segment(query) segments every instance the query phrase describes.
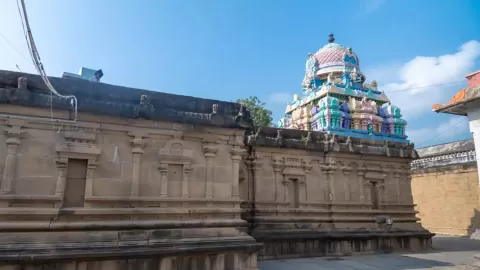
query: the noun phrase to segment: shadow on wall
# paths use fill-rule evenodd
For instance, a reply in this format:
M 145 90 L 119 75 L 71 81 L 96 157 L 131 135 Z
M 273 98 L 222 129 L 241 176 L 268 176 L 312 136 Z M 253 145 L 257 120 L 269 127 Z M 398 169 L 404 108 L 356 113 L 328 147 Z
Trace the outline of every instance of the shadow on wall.
M 476 209 L 474 209 L 474 215 L 472 216 L 470 220 L 470 224 L 468 227 L 468 236 L 470 236 L 474 233 L 476 229 L 480 229 L 480 211 L 479 211 Z

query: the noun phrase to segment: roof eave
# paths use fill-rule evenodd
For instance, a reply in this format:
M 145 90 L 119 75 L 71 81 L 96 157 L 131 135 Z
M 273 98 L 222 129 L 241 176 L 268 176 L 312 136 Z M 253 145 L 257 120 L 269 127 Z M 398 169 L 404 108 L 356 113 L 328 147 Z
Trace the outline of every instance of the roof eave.
M 466 99 L 463 101 L 452 104 L 449 104 L 442 106 L 432 110 L 435 112 L 440 113 L 444 113 L 458 115 L 467 116 L 468 114 L 468 110 L 467 105 L 474 101 L 479 100 L 480 100 L 480 96 L 476 96 L 471 98 Z

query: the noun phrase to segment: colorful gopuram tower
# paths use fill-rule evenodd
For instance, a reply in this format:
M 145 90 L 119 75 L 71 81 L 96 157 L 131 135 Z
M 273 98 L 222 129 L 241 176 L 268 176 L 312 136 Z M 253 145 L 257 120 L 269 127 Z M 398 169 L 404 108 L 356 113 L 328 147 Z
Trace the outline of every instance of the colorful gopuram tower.
M 376 81 L 374 80 L 367 84 L 366 77 L 361 71 L 358 57 L 350 48 L 335 43 L 334 34 L 329 34 L 329 43 L 313 54 L 309 53 L 306 65 L 305 75 L 302 83 L 303 95 L 295 94 L 292 102 L 288 103 L 284 117 L 278 123 L 279 128 L 321 131 L 343 135 L 370 139 L 406 142 L 405 130 L 407 122 L 403 120 L 400 108 L 391 104 L 388 98 L 383 91 L 378 90 Z

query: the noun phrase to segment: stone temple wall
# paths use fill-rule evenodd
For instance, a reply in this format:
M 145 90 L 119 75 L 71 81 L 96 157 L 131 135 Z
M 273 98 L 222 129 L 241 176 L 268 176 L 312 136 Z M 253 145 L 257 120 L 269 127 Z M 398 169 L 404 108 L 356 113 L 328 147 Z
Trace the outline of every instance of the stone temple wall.
M 410 145 L 397 143 L 377 144 L 372 141 L 332 136 L 323 133 L 260 128 L 256 134 L 244 136 L 251 123 L 248 112 L 235 103 L 199 99 L 131 89 L 137 96 L 120 87 L 75 80 L 52 78 L 52 82 L 59 92 L 74 94 L 79 100 L 79 114 L 76 122 L 55 122 L 50 115 L 64 119 L 73 118 L 67 103 L 57 99 L 50 102 L 48 93 L 37 76 L 13 72 L 0 72 L 0 237 L 0 270 L 22 267 L 29 269 L 89 269 L 96 270 L 119 269 L 257 269 L 257 258 L 297 257 L 404 249 L 408 250 L 429 248 L 431 235 L 417 223 L 410 192 L 409 162 L 415 153 Z
M 431 234 L 422 228 L 415 215 L 411 189 L 410 162 L 417 152 L 401 143 L 390 143 L 329 135 L 323 133 L 265 128 L 247 138 L 247 143 L 250 153 L 245 160 L 240 179 L 241 199 L 248 202 L 243 205 L 249 211 L 245 218 L 252 224 L 251 235 L 264 244 L 259 255 L 261 259 L 332 255 L 346 255 L 354 253 L 393 250 L 417 250 L 431 247 Z
M 4 131 L 0 137 L 2 158 L 0 166 L 2 175 L 0 202 L 0 261 L 51 260 L 74 256 L 87 259 L 114 254 L 117 258 L 134 254 L 134 259 L 145 254 L 164 254 L 158 263 L 163 266 L 169 265 L 215 264 L 218 269 L 235 269 L 245 267 L 255 269 L 254 260 L 256 243 L 246 232 L 246 222 L 240 218 L 241 210 L 238 190 L 238 170 L 242 152 L 243 130 L 197 127 L 181 124 L 136 120 L 125 124 L 123 120 L 83 114 L 81 121 L 74 124 L 56 124 L 52 130 L 52 123 L 15 119 L 1 120 L 0 125 Z M 98 269 L 120 269 L 128 260 L 102 262 Z M 5 105 L 1 107 L 2 112 L 19 113 L 22 108 Z M 181 251 L 195 253 L 194 257 L 180 257 L 171 248 Z M 153 264 L 150 260 L 143 260 L 138 263 Z M 244 252 L 249 246 L 253 252 Z M 241 253 L 235 252 L 238 247 L 242 249 Z
M 473 139 L 458 141 L 417 149 L 420 158 L 412 162 L 412 193 L 418 216 L 421 220 L 422 225 L 431 232 L 442 234 L 468 236 L 472 234 L 475 230 L 480 228 L 480 216 L 478 210 L 478 176 L 477 161 Z

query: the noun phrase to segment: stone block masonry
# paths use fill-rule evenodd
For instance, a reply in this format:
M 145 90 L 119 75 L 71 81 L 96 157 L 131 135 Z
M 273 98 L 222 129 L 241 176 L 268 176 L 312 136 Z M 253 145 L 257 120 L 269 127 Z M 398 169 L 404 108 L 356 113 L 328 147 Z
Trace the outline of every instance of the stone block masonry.
M 331 135 L 319 132 L 263 128 L 247 137 L 246 144 L 249 151 L 240 180 L 241 192 L 244 201 L 245 219 L 250 222 L 250 234 L 264 245 L 258 256 L 262 259 L 333 255 L 345 255 L 356 253 L 402 250 L 422 250 L 431 247 L 431 234 L 421 226 L 414 210 L 411 190 L 410 161 L 417 156 L 412 145 L 406 143 L 384 142 Z
M 430 231 L 441 234 L 466 236 L 471 235 L 474 230 L 480 228 L 480 217 L 478 213 L 478 177 L 477 160 L 473 139 L 459 141 L 417 149 L 420 158 L 412 162 L 412 191 L 414 202 L 419 213 L 418 217 L 422 220 L 422 225 Z
M 402 249 L 424 249 L 429 247 L 431 235 L 417 223 L 410 193 L 409 161 L 416 155 L 412 145 L 405 143 L 384 143 L 312 132 L 264 128 L 250 134 L 252 125 L 248 110 L 234 103 L 192 98 L 76 80 L 52 78 L 52 82 L 59 92 L 77 95 L 79 112 L 77 122 L 52 122 L 50 107 L 57 119 L 68 119 L 72 116 L 68 101 L 51 99 L 39 76 L 14 72 L 0 71 L 0 233 L 0 270 L 19 268 L 38 269 L 52 268 L 105 270 L 110 269 L 257 269 L 257 258 L 297 257 L 355 253 Z

